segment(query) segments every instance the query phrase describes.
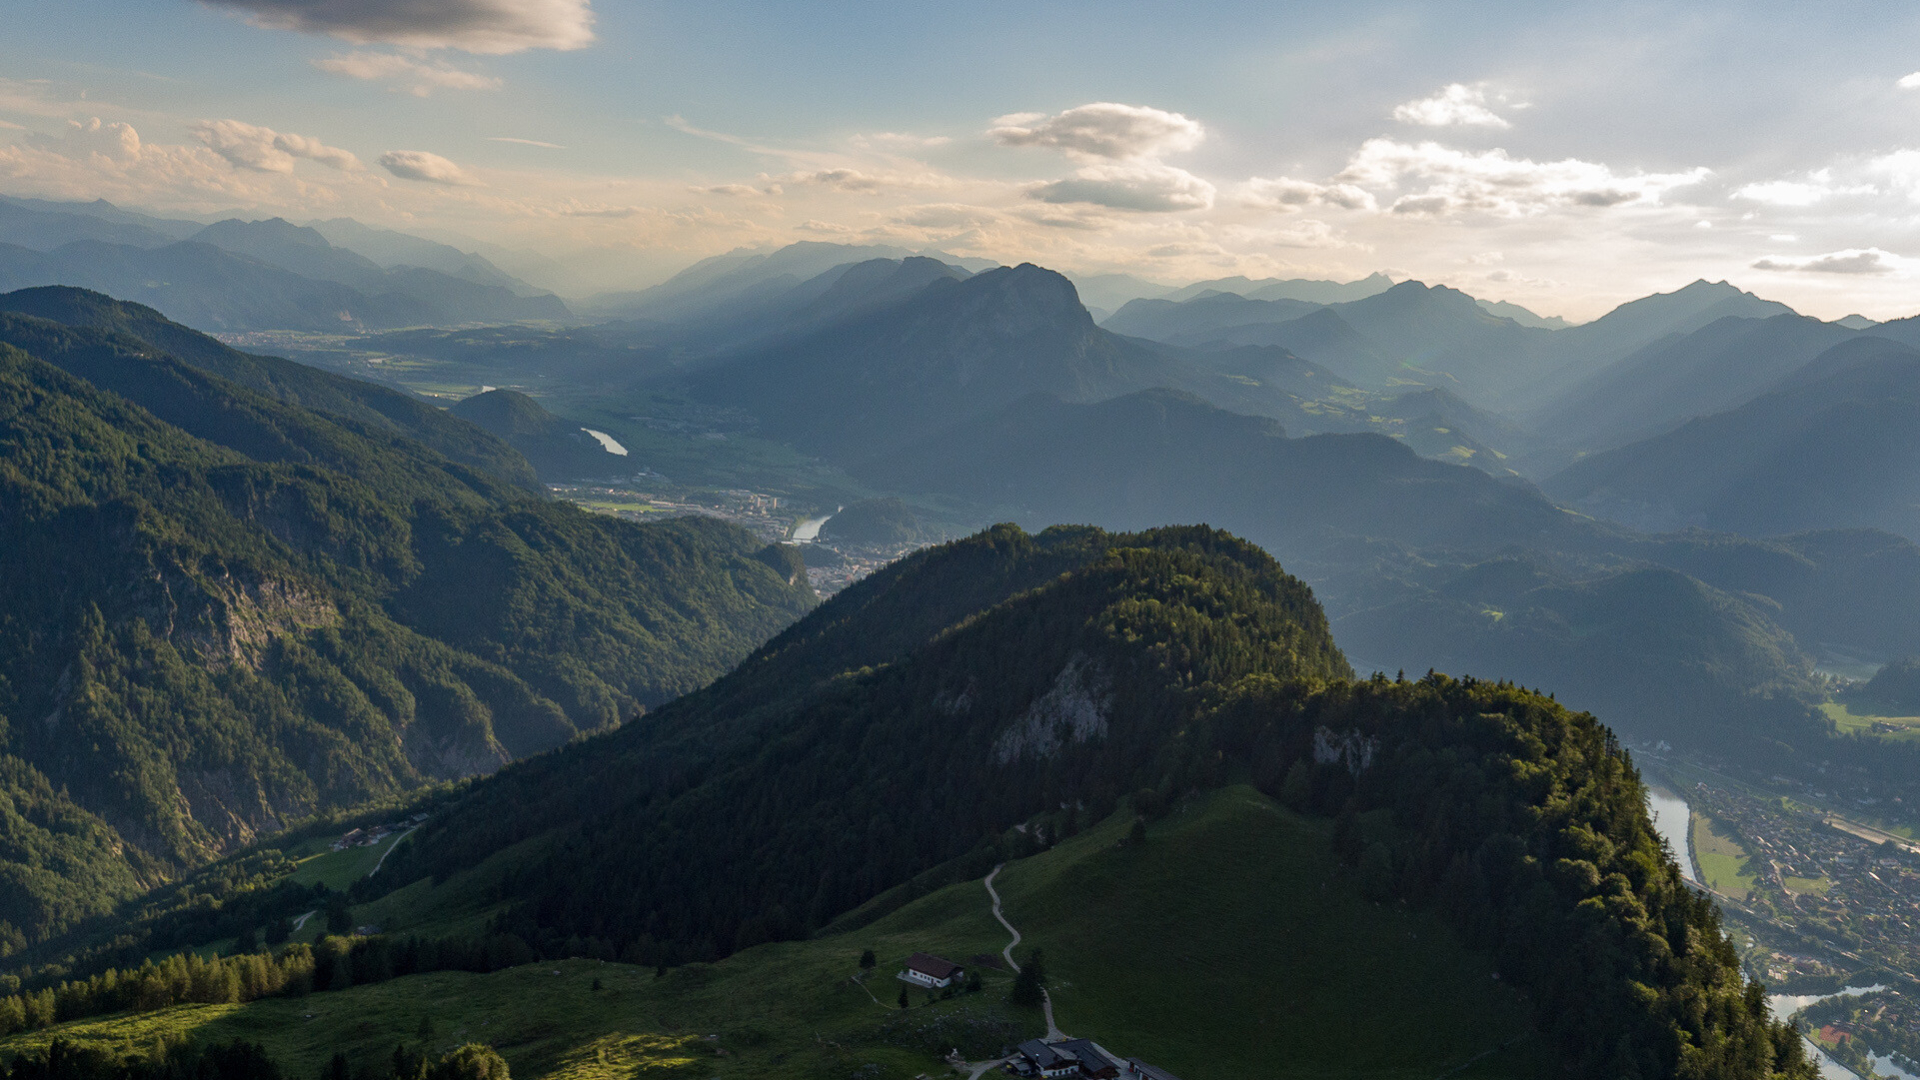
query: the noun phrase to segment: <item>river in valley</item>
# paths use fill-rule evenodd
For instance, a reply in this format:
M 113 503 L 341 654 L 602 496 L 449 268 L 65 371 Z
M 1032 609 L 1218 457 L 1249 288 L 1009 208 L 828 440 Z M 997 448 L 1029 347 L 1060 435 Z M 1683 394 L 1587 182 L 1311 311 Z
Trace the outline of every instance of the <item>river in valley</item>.
M 1694 871 L 1690 835 L 1690 807 L 1679 794 L 1661 785 L 1648 781 L 1647 786 L 1647 805 L 1657 832 L 1666 840 L 1684 876 L 1688 881 L 1697 882 Z
M 796 527 L 791 538 L 792 542 L 801 543 L 807 543 L 817 540 L 821 528 L 833 515 L 829 515 L 803 520 Z

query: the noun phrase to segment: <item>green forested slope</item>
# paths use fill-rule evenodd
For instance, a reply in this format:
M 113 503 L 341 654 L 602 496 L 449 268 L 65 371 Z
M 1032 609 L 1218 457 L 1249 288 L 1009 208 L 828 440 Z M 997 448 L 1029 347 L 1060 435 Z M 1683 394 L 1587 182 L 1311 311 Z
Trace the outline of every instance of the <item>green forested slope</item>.
M 0 311 L 100 333 L 68 340 L 58 351 L 86 348 L 98 354 L 107 340 L 134 351 L 157 352 L 286 404 L 316 410 L 336 419 L 354 421 L 371 430 L 405 435 L 455 462 L 483 469 L 520 487 L 536 488 L 533 471 L 513 450 L 478 427 L 409 394 L 283 359 L 240 352 L 205 334 L 170 321 L 153 309 L 84 289 L 50 286 L 0 294 Z M 65 367 L 51 351 L 14 338 L 15 333 L 46 333 L 30 323 L 0 322 L 0 339 Z
M 1460 1080 L 1532 1080 L 1553 1074 L 1553 1061 L 1518 990 L 1491 978 L 1492 958 L 1464 946 L 1435 913 L 1368 901 L 1332 851 L 1330 822 L 1293 812 L 1243 785 L 1193 797 L 1151 827 L 1145 844 L 1124 844 L 1132 815 L 1118 814 L 1039 854 L 1008 863 L 994 879 L 1008 916 L 1025 936 L 1017 956 L 1042 946 L 1058 1017 L 1065 1030 L 1197 1080 L 1277 1076 L 1426 1080 L 1457 1067 Z M 188 1004 L 152 1012 L 81 1020 L 0 1039 L 0 1055 L 32 1051 L 62 1037 L 105 1048 L 146 1045 L 162 1032 L 216 1044 L 238 1037 L 259 1041 L 296 1077 L 319 1075 L 336 1051 L 357 1067 L 385 1063 L 397 1043 L 419 1046 L 423 1016 L 435 1031 L 425 1042 L 435 1054 L 477 1035 L 501 1052 L 519 1079 L 604 1080 L 678 1068 L 724 1078 L 812 1078 L 861 1075 L 897 1080 L 933 1071 L 938 1056 L 953 1048 L 978 1061 L 1045 1030 L 1039 1010 L 1006 1003 L 1012 972 L 982 967 L 983 991 L 929 1003 L 918 989 L 900 1011 L 894 974 L 916 950 L 959 959 L 998 954 L 1009 941 L 978 878 L 945 887 L 853 931 L 750 948 L 718 963 L 683 965 L 657 977 L 651 968 L 582 959 L 530 964 L 487 973 L 444 971 L 295 998 L 267 998 L 243 1004 Z M 878 962 L 861 986 L 850 979 L 869 948 Z
M 1532 1000 L 1538 1037 L 1574 1076 L 1808 1076 L 1793 1035 L 1768 1023 L 1758 987 L 1745 983 L 1710 902 L 1688 890 L 1647 819 L 1640 780 L 1609 732 L 1592 718 L 1503 683 L 1352 681 L 1311 595 L 1256 549 L 1209 529 L 1179 529 L 1118 536 L 1080 528 L 1032 536 L 1004 528 L 914 557 L 835 598 L 712 687 L 611 734 L 502 772 L 456 800 L 396 853 L 362 899 L 407 886 L 415 911 L 433 906 L 421 890 L 480 889 L 470 900 L 504 906 L 489 932 L 547 956 L 612 954 L 647 963 L 698 960 L 809 932 L 851 933 L 917 897 L 1129 805 L 1153 816 L 1189 794 L 1244 781 L 1319 822 L 1363 898 L 1430 911 L 1482 951 Z M 1327 930 L 1305 911 L 1304 936 Z
M 0 345 L 0 572 L 0 755 L 5 755 L 0 871 L 21 887 L 0 891 L 0 951 L 11 951 L 291 819 L 445 778 L 489 771 L 512 757 L 548 748 L 699 686 L 807 608 L 812 597 L 743 531 L 707 520 L 638 527 L 549 502 L 395 432 L 289 404 L 183 363 L 136 339 L 3 314 L 7 336 L 55 356 L 66 370 Z

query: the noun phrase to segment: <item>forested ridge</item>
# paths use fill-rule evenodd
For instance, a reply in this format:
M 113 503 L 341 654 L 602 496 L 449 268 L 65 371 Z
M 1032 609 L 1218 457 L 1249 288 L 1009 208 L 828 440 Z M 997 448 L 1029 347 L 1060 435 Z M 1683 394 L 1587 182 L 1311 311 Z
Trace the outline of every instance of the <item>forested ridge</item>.
M 1254 547 L 1204 527 L 1119 535 L 1069 528 L 1031 536 L 1007 526 L 905 560 L 830 601 L 711 687 L 624 728 L 483 780 L 396 852 L 373 892 L 451 876 L 503 852 L 509 869 L 481 885 L 509 905 L 491 929 L 546 956 L 603 955 L 667 964 L 714 957 L 765 941 L 848 927 L 901 898 L 984 870 L 1119 807 L 1155 814 L 1189 792 L 1247 780 L 1298 809 L 1335 819 L 1336 844 L 1369 894 L 1437 909 L 1537 1004 L 1536 1023 L 1577 1077 L 1812 1077 L 1796 1036 L 1768 1020 L 1760 987 L 1745 980 L 1711 903 L 1688 889 L 1651 826 L 1638 773 L 1605 727 L 1530 690 L 1445 677 L 1354 682 L 1309 591 Z
M 704 684 L 813 604 L 812 592 L 750 534 L 712 519 L 641 526 L 587 514 L 525 490 L 516 475 L 452 459 L 408 430 L 526 465 L 508 448 L 456 418 L 390 422 L 315 410 L 191 364 L 126 333 L 0 312 L 0 539 L 10 556 L 0 562 L 0 659 L 0 955 L 17 950 L 296 818 L 393 794 L 434 779 L 472 775 L 632 716 Z M 358 383 L 284 377 L 346 410 Z

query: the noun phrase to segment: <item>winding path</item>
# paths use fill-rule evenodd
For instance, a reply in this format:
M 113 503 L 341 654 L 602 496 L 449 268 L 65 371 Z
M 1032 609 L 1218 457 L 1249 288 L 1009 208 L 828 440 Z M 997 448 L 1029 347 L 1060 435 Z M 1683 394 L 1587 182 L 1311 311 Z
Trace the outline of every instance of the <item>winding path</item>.
M 377 874 L 386 859 L 400 843 L 422 826 L 416 825 L 392 841 L 371 870 L 366 874 L 369 878 Z
M 1016 974 L 1020 972 L 1020 966 L 1013 956 L 1013 949 L 1022 939 L 1022 935 L 1005 917 L 1002 911 L 1001 898 L 993 886 L 993 881 L 1005 864 L 999 864 L 984 878 L 984 884 L 992 900 L 992 914 L 1011 933 L 1012 939 L 1003 951 L 1003 955 Z M 1050 1042 L 1068 1038 L 1056 1025 L 1050 994 L 1042 987 L 1043 1011 L 1047 1026 L 1046 1040 Z M 973 1073 L 975 1080 L 986 1069 L 982 1068 Z

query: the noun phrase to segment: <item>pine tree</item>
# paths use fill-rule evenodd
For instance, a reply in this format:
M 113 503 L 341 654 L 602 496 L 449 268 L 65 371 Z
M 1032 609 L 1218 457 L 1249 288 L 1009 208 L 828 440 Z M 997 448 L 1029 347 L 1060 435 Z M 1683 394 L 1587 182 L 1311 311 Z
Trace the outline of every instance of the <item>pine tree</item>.
M 1009 999 L 1012 1004 L 1021 1007 L 1039 1007 L 1044 999 L 1045 976 L 1042 951 L 1035 948 L 1017 975 Z
M 903 985 L 898 998 L 898 1008 L 905 1009 L 911 1007 L 907 990 Z
M 866 949 L 862 954 L 859 961 L 860 968 L 864 971 L 870 971 L 877 965 L 877 959 L 875 953 L 872 949 Z

